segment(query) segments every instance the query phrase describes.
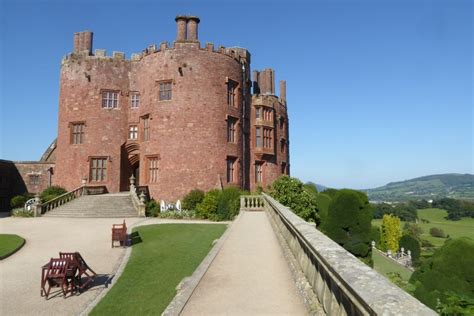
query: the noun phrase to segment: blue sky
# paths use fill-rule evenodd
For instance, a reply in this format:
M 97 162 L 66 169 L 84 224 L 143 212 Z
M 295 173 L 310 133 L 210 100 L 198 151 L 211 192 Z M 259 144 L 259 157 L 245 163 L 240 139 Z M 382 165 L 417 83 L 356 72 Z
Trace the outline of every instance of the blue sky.
M 14 160 L 37 160 L 56 135 L 60 59 L 72 49 L 73 33 L 88 29 L 94 31 L 94 48 L 106 48 L 109 54 L 113 51 L 124 51 L 128 57 L 134 52 L 139 52 L 150 44 L 174 40 L 176 32 L 174 18 L 177 14 L 193 14 L 200 16 L 199 36 L 201 43 L 212 42 L 217 45 L 246 47 L 252 53 L 252 69 L 275 68 L 277 80 L 287 79 L 287 95 L 290 119 L 291 174 L 303 180 L 336 187 L 369 188 L 422 175 L 453 172 L 473 174 L 473 2 L 456 0 L 341 1 L 44 1 L 0 0 L 0 158 Z

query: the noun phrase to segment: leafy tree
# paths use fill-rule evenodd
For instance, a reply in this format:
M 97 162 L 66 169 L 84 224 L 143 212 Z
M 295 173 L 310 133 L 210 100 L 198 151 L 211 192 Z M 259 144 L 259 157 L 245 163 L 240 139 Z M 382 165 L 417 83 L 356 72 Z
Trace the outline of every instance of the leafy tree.
M 391 214 L 396 216 L 400 218 L 401 220 L 414 222 L 417 218 L 417 209 L 413 205 L 405 203 L 401 203 L 395 206 L 385 203 L 381 203 L 375 205 L 374 219 L 375 218 L 379 219 L 384 217 L 382 216 L 386 214 Z
M 307 221 L 319 224 L 320 220 L 317 208 L 317 202 L 315 196 L 314 196 L 304 189 L 303 184 L 299 179 L 284 175 L 275 180 L 270 191 L 270 195 L 284 205 L 288 207 L 297 215 Z
M 432 204 L 434 208 L 441 208 L 447 210 L 448 214 L 447 219 L 452 220 L 459 220 L 463 217 L 474 217 L 474 202 L 467 201 L 448 198 L 441 198 L 443 199 L 434 200 Z
M 66 189 L 62 188 L 64 187 L 56 186 L 51 186 L 47 188 L 39 195 L 43 203 L 51 200 L 57 197 L 66 193 L 67 193 Z
M 419 241 L 420 239 L 422 233 L 423 235 L 423 230 L 420 225 L 419 225 L 415 223 L 410 223 L 406 222 L 403 228 L 403 232 L 405 235 L 409 235 L 413 237 Z
M 474 315 L 474 298 L 463 295 L 459 295 L 449 290 L 446 294 L 446 298 L 445 302 L 439 302 L 436 308 L 439 314 L 443 316 L 460 315 L 464 315 L 468 316 L 470 315 Z
M 444 245 L 429 258 L 425 260 L 417 270 L 411 275 L 410 282 L 416 286 L 415 297 L 433 309 L 437 307 L 439 299 L 441 304 L 450 304 L 449 299 L 453 294 L 459 296 L 464 296 L 470 299 L 474 299 L 474 241 L 469 238 L 465 237 L 446 241 Z
M 386 250 L 390 250 L 393 252 L 397 252 L 399 248 L 399 241 L 402 235 L 400 225 L 400 219 L 397 217 L 390 214 L 384 214 L 382 222 L 381 243 L 382 249 Z
M 358 191 L 346 189 L 342 189 L 337 192 L 332 199 L 329 205 L 327 219 L 320 228 L 329 237 L 337 243 L 353 254 L 360 257 L 365 257 L 369 255 L 370 251 L 371 233 L 372 209 L 367 197 L 364 193 Z
M 196 206 L 200 203 L 201 203 L 204 198 L 205 193 L 202 190 L 197 189 L 190 191 L 183 199 L 182 204 L 182 208 L 185 210 L 195 210 Z
M 410 235 L 403 235 L 400 240 L 399 242 L 399 246 L 404 248 L 406 252 L 409 250 L 411 251 L 412 262 L 416 265 L 419 261 L 421 251 L 420 244 L 420 243 L 417 239 Z

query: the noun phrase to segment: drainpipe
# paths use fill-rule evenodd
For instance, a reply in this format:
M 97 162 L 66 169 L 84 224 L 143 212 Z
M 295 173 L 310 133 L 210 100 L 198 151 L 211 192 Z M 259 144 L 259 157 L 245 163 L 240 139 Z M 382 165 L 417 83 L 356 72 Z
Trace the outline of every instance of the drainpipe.
M 247 93 L 246 92 L 247 88 L 246 83 L 247 83 L 246 72 L 246 68 L 245 61 L 242 61 L 242 87 L 243 85 L 242 94 L 242 100 L 243 98 L 242 107 L 242 157 L 243 155 L 242 164 L 242 169 L 241 173 L 242 179 L 242 185 L 244 190 L 250 189 L 250 187 L 247 188 L 246 173 L 245 174 L 246 169 L 246 165 L 247 153 L 245 133 L 247 126 L 246 121 L 247 117 L 246 116 L 247 106 L 246 97 Z

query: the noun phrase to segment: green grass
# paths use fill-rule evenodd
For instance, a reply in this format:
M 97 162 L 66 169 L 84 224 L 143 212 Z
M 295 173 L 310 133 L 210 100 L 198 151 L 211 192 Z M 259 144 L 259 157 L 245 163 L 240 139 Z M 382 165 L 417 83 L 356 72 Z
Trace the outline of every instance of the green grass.
M 226 225 L 220 224 L 163 224 L 138 227 L 135 231 L 139 233 L 142 241 L 133 246 L 131 256 L 123 273 L 115 285 L 93 310 L 90 315 L 160 315 L 176 294 L 175 288 L 184 277 L 191 275 L 210 250 L 212 246 L 212 242 L 220 237 L 226 229 Z
M 374 269 L 378 272 L 390 279 L 387 273 L 398 273 L 403 280 L 408 282 L 411 276 L 412 272 L 408 269 L 394 262 L 390 259 L 383 255 L 377 251 L 372 251 L 372 257 L 374 264 Z
M 0 234 L 0 260 L 1 260 L 9 256 L 18 250 L 18 249 L 22 247 L 25 241 L 23 238 L 17 235 L 9 234 Z
M 434 208 L 418 210 L 418 216 L 420 220 L 418 224 L 423 230 L 421 238 L 429 241 L 436 247 L 441 247 L 447 239 L 444 238 L 434 237 L 429 234 L 430 228 L 435 227 L 440 228 L 448 235 L 452 238 L 468 237 L 474 240 L 474 218 L 464 218 L 458 221 L 445 220 L 447 214 L 446 210 Z M 372 220 L 372 224 L 380 227 L 382 222 L 381 218 Z M 425 223 L 421 222 L 421 219 L 425 219 L 429 221 L 429 223 Z M 402 221 L 401 226 L 403 230 L 404 223 Z

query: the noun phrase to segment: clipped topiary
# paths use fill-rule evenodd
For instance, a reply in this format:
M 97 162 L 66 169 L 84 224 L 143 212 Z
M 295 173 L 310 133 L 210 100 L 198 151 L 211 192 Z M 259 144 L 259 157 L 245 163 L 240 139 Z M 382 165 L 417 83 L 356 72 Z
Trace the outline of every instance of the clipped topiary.
M 51 186 L 47 188 L 40 194 L 41 201 L 43 202 L 47 202 L 57 197 L 66 193 L 68 192 L 62 187 L 58 186 Z
M 330 196 L 323 193 L 319 193 L 316 195 L 316 199 L 319 217 L 320 217 L 320 222 L 323 223 L 327 220 L 327 216 L 329 207 L 331 200 Z
M 420 242 L 417 239 L 410 235 L 403 235 L 400 240 L 399 243 L 400 248 L 404 247 L 405 253 L 409 250 L 411 251 L 412 262 L 416 265 L 419 261 L 421 250 L 420 246 Z
M 182 208 L 185 210 L 195 210 L 196 206 L 200 203 L 201 203 L 204 198 L 205 194 L 202 190 L 196 189 L 191 191 L 183 198 L 182 203 Z
M 425 260 L 417 270 L 411 275 L 410 282 L 417 286 L 414 294 L 420 301 L 434 309 L 438 306 L 438 300 L 443 304 L 449 303 L 449 297 L 453 295 L 466 296 L 472 299 L 474 295 L 474 241 L 466 237 L 455 239 L 446 241 L 444 245 L 429 258 Z
M 322 225 L 321 229 L 329 237 L 337 243 L 353 254 L 360 257 L 365 257 L 369 255 L 371 238 L 371 223 L 373 211 L 367 197 L 364 193 L 358 191 L 346 189 L 342 189 L 337 192 L 332 199 L 329 206 L 327 220 Z

